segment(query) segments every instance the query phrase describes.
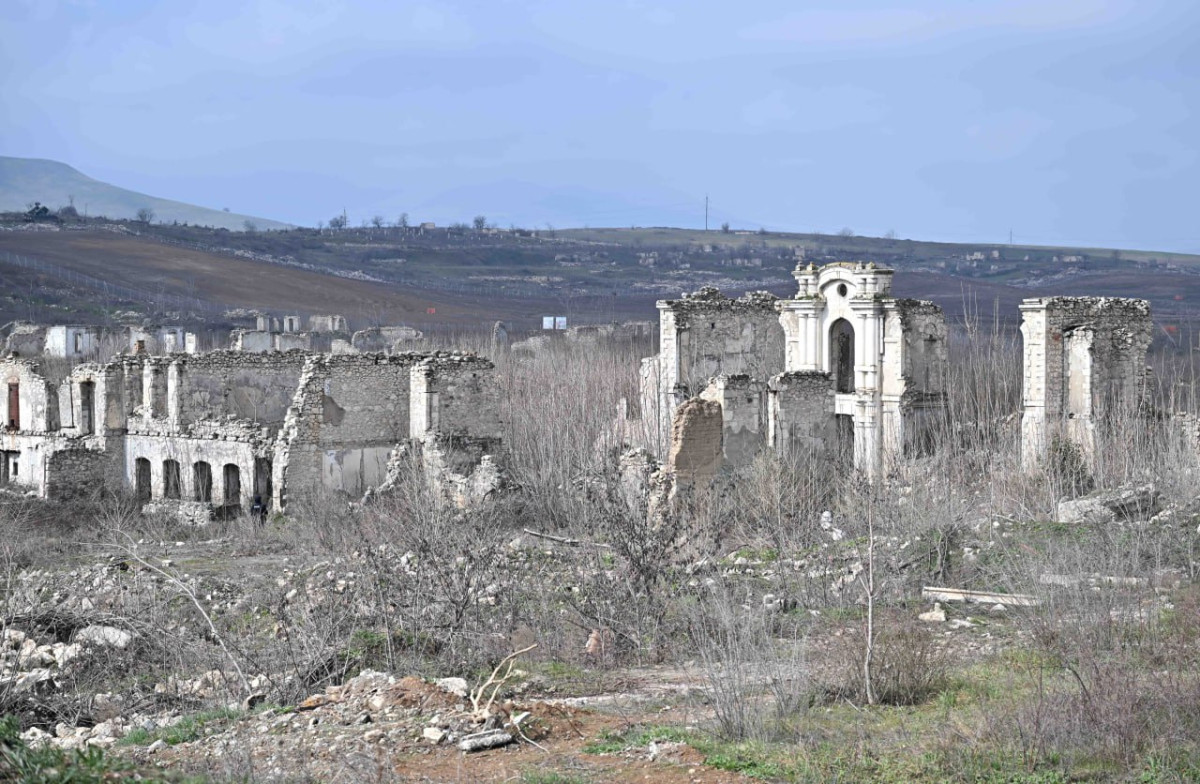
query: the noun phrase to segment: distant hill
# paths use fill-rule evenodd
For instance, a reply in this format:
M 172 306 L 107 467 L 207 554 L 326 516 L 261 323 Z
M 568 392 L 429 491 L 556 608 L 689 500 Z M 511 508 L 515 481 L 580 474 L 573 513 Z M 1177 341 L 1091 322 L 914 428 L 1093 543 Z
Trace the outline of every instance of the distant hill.
M 291 225 L 277 221 L 218 210 L 151 196 L 122 188 L 90 178 L 68 165 L 57 161 L 0 156 L 0 211 L 25 211 L 31 202 L 39 202 L 53 209 L 68 205 L 68 195 L 73 197 L 76 208 L 82 213 L 86 204 L 88 215 L 122 219 L 134 219 L 140 209 L 147 208 L 153 211 L 155 221 L 184 223 L 241 231 L 249 219 L 261 230 L 285 229 Z

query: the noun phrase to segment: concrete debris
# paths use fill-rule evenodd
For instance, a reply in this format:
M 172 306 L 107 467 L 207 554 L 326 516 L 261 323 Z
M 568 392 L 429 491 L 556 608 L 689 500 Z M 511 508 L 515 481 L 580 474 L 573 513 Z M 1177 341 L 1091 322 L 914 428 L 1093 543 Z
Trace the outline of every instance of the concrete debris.
M 1150 518 L 1159 510 L 1160 494 L 1152 485 L 1126 487 L 1113 490 L 1094 492 L 1081 498 L 1059 501 L 1057 515 L 1059 522 L 1077 524 L 1098 524 L 1141 521 Z

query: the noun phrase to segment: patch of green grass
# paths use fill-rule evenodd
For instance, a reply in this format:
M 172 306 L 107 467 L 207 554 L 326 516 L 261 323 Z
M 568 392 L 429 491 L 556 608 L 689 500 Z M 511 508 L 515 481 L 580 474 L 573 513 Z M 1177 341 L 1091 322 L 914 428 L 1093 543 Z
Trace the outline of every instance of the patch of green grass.
M 577 774 L 566 774 L 555 771 L 533 770 L 528 770 L 521 773 L 520 784 L 590 784 L 591 779 Z
M 247 715 L 246 711 L 224 708 L 201 712 L 185 717 L 174 725 L 150 731 L 140 728 L 133 730 L 118 741 L 118 745 L 126 746 L 141 745 L 148 745 L 162 738 L 169 746 L 196 740 L 204 736 L 208 730 L 228 724 Z
M 607 731 L 601 734 L 600 738 L 584 747 L 584 752 L 591 754 L 607 754 L 618 753 L 628 749 L 646 746 L 653 742 L 660 741 L 692 743 L 701 741 L 701 737 L 696 733 L 679 727 L 663 725 L 655 725 L 647 727 L 632 726 L 620 732 Z

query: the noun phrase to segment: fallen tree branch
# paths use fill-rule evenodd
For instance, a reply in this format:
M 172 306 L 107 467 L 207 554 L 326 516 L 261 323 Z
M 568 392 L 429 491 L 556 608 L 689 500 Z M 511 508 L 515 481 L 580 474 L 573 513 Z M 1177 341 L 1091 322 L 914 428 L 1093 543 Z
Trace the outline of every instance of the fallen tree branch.
M 523 531 L 532 536 L 553 541 L 570 546 L 577 546 L 584 545 L 601 548 L 611 548 L 611 545 L 603 543 L 586 541 L 553 535 L 524 528 Z

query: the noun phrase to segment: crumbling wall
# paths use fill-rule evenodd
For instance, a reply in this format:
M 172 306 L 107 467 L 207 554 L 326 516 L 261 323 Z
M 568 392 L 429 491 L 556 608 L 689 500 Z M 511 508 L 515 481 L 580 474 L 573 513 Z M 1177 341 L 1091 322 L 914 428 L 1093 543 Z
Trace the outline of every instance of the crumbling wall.
M 275 486 L 281 504 L 286 492 L 320 488 L 359 495 L 385 481 L 389 454 L 394 446 L 409 437 L 411 368 L 427 357 L 418 353 L 393 356 L 371 355 L 316 355 L 309 359 L 295 393 L 275 449 Z
M 836 445 L 835 411 L 834 406 L 835 394 L 830 373 L 816 371 L 780 373 L 771 379 L 768 386 L 768 429 L 771 445 L 780 455 L 820 455 L 832 453 Z
M 643 362 L 641 377 L 641 396 L 643 416 L 657 415 L 658 443 L 663 446 L 668 444 L 674 410 L 682 401 L 704 389 L 710 378 L 720 375 L 745 375 L 764 380 L 784 370 L 784 332 L 778 315 L 778 298 L 766 292 L 755 292 L 736 299 L 725 298 L 717 289 L 708 287 L 677 300 L 659 302 L 659 355 Z
M 1059 297 L 1027 299 L 1021 304 L 1024 351 L 1022 435 L 1022 463 L 1027 470 L 1041 465 L 1051 444 L 1057 439 L 1076 445 L 1088 461 L 1094 461 L 1101 440 L 1118 417 L 1134 415 L 1140 404 L 1144 386 L 1146 353 L 1151 337 L 1150 309 L 1147 300 L 1114 298 Z
M 703 400 L 715 402 L 721 407 L 722 419 L 722 435 L 721 440 L 723 467 L 730 469 L 748 467 L 768 444 L 767 421 L 766 384 L 745 375 L 722 375 L 714 378 L 700 396 Z
M 341 315 L 311 315 L 308 320 L 309 330 L 313 332 L 348 332 L 347 323 L 345 317 Z
M 666 465 L 667 472 L 674 477 L 676 488 L 689 487 L 712 480 L 721 469 L 723 461 L 723 443 L 724 422 L 720 404 L 714 401 L 697 398 L 691 398 L 680 405 L 676 411 L 673 420 L 670 449 Z
M 48 449 L 45 460 L 44 497 L 55 500 L 90 498 L 105 490 L 120 487 L 120 475 L 117 463 L 111 454 L 87 448 L 74 440 L 69 442 L 64 439 L 61 443 Z
M 298 352 L 275 354 L 250 354 L 231 351 L 220 351 L 176 359 L 181 375 L 178 403 L 179 421 L 184 424 L 206 419 L 238 419 L 276 426 L 282 424 L 292 403 L 306 358 L 305 354 Z
M 446 488 L 463 499 L 478 497 L 498 485 L 499 478 L 493 456 L 500 450 L 503 429 L 499 413 L 499 391 L 492 374 L 494 367 L 490 361 L 472 355 L 438 354 L 424 360 L 411 370 L 410 436 L 420 445 L 422 462 L 428 481 Z
M 895 299 L 885 307 L 884 340 L 881 379 L 881 418 L 883 463 L 891 466 L 901 459 L 927 453 L 932 448 L 933 436 L 945 412 L 948 365 L 947 329 L 943 310 L 931 302 L 908 299 Z
M 660 312 L 670 312 L 670 318 L 663 321 L 663 329 L 671 331 L 672 335 L 660 334 L 660 353 L 667 369 L 668 382 L 680 385 L 691 394 L 696 394 L 706 386 L 709 378 L 719 375 L 745 375 L 765 379 L 784 369 L 784 333 L 778 317 L 778 298 L 766 292 L 755 292 L 736 299 L 725 298 L 717 289 L 709 287 L 677 300 L 658 303 Z
M 164 461 L 175 460 L 180 466 L 180 500 L 191 501 L 198 500 L 195 469 L 197 463 L 207 463 L 210 471 L 210 503 L 215 507 L 230 505 L 248 509 L 256 493 L 266 493 L 266 488 L 255 486 L 256 458 L 270 459 L 272 440 L 261 432 L 233 426 L 223 426 L 214 424 L 192 436 L 174 433 L 130 434 L 124 439 L 123 474 L 125 486 L 131 489 L 137 488 L 137 460 L 148 460 L 150 472 L 150 499 L 159 501 L 165 497 Z M 226 465 L 237 466 L 235 498 L 227 498 Z
M 29 432 L 43 433 L 58 430 L 58 395 L 56 385 L 52 385 L 42 373 L 38 362 L 30 359 L 10 358 L 0 362 L 0 409 L 2 428 Z M 9 410 L 11 385 L 17 385 L 17 404 L 15 410 Z
M 12 329 L 6 338 L 4 351 L 5 355 L 16 354 L 21 357 L 34 357 L 43 353 L 45 347 L 47 327 L 27 322 L 18 322 L 13 325 Z

